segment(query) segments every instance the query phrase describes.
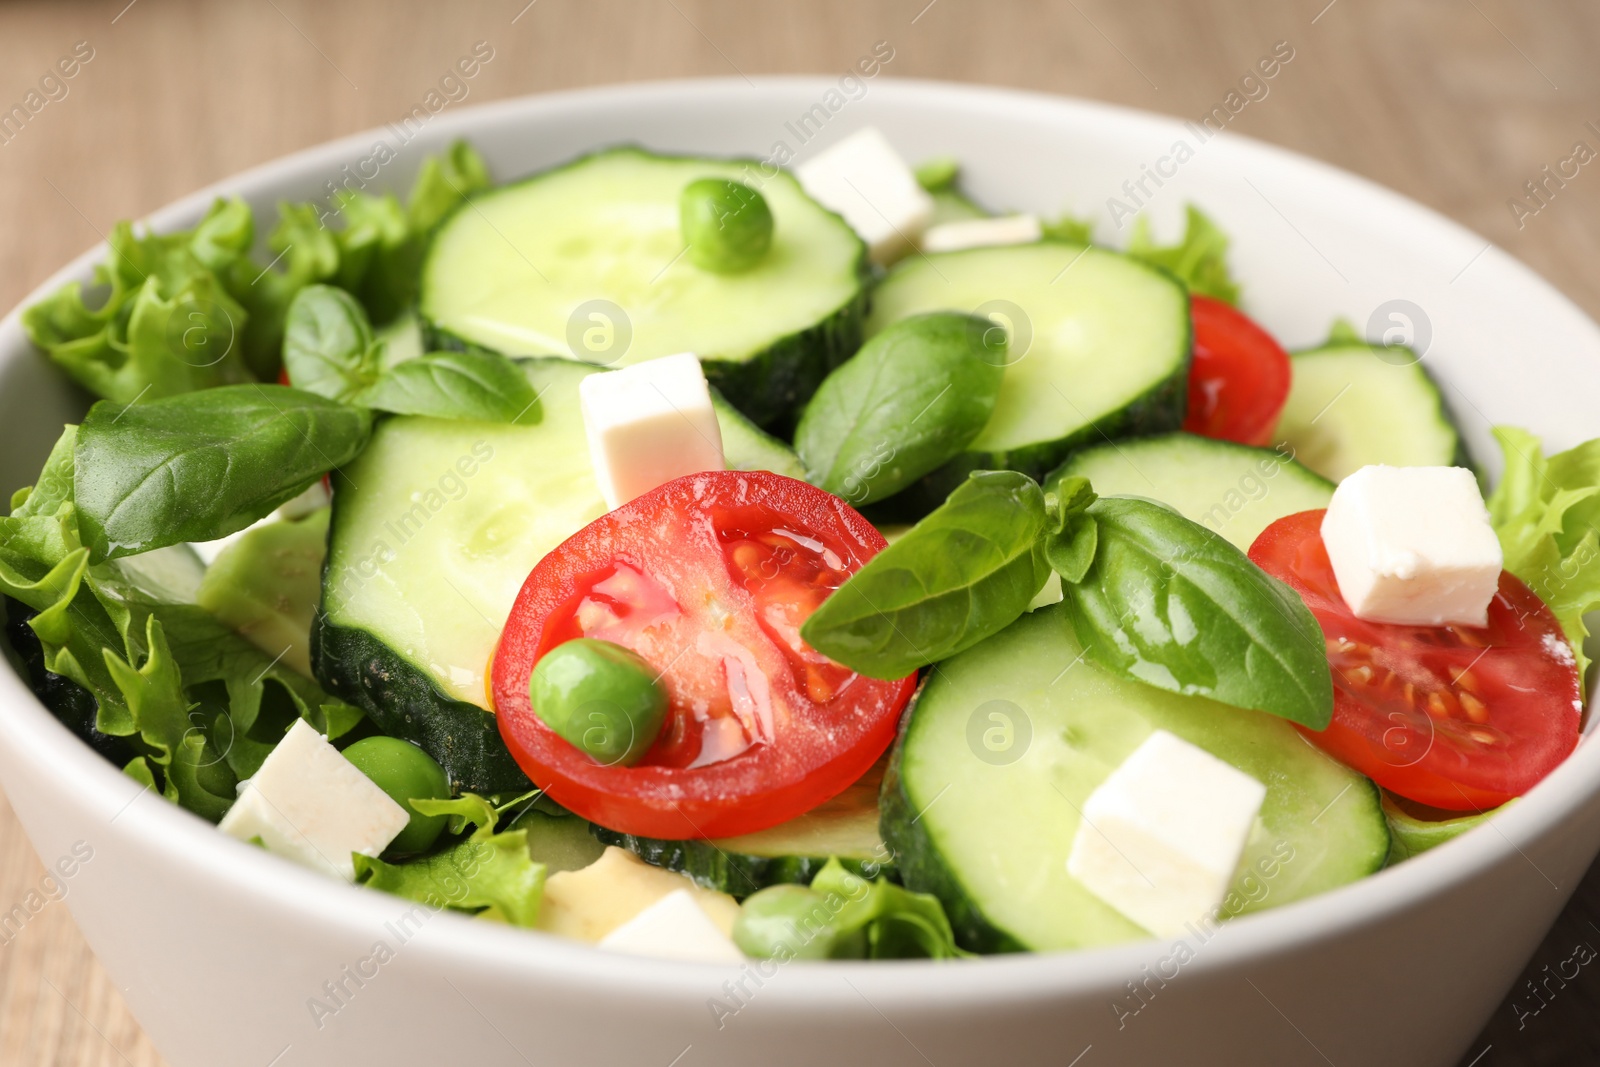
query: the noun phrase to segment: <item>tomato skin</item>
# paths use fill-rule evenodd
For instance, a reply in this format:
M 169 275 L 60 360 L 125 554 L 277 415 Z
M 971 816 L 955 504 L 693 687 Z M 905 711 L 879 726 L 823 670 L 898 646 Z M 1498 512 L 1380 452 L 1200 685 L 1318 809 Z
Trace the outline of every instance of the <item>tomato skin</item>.
M 749 833 L 782 823 L 833 797 L 867 772 L 891 743 L 916 677 L 884 682 L 850 674 L 811 651 L 783 644 L 795 602 L 806 616 L 832 589 L 804 578 L 843 580 L 884 547 L 883 537 L 844 501 L 803 482 L 771 473 L 721 471 L 678 478 L 595 520 L 545 557 L 528 576 L 511 612 L 491 666 L 492 693 L 502 737 L 523 770 L 557 802 L 590 821 L 616 831 L 665 839 L 717 838 Z M 640 764 L 604 767 L 551 731 L 532 709 L 527 688 L 533 666 L 545 651 L 579 634 L 591 634 L 629 646 L 659 667 L 673 703 L 668 722 Z M 773 567 L 769 582 L 738 569 L 753 535 L 783 542 L 784 531 L 826 548 L 837 568 Z M 757 661 L 740 692 L 769 694 L 753 738 L 748 723 L 735 712 L 705 719 L 695 710 L 734 690 L 723 648 Z M 701 757 L 731 731 L 734 722 L 744 724 L 746 744 L 708 762 Z M 598 625 L 596 603 L 619 588 L 628 592 Z M 834 675 L 818 676 L 812 667 L 832 668 Z
M 1406 626 L 1356 619 L 1341 598 L 1320 532 L 1323 510 L 1290 515 L 1269 526 L 1250 548 L 1250 559 L 1300 594 L 1324 631 L 1336 690 L 1332 724 L 1322 733 L 1300 728 L 1319 747 L 1406 799 L 1450 811 L 1485 811 L 1523 794 L 1565 759 L 1576 746 L 1581 722 L 1582 684 L 1564 634 L 1549 608 L 1516 577 L 1504 571 L 1485 626 Z
M 1274 339 L 1240 311 L 1224 302 L 1198 294 L 1191 296 L 1191 315 L 1194 333 L 1193 360 L 1189 376 L 1187 413 L 1182 429 L 1195 434 L 1257 446 L 1268 446 L 1289 391 L 1292 371 L 1288 355 Z

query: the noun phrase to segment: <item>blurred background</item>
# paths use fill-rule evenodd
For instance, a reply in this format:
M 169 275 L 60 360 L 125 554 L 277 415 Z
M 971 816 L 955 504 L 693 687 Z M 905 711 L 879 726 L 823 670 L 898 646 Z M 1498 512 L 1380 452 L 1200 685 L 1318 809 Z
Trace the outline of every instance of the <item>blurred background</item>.
M 452 106 L 608 83 L 685 77 L 844 72 L 868 42 L 891 41 L 894 54 L 885 76 L 994 84 L 1108 101 L 1199 121 L 1278 40 L 1291 42 L 1295 60 L 1231 121 L 1225 136 L 1254 136 L 1366 176 L 1461 222 L 1533 267 L 1592 315 L 1600 316 L 1600 137 L 1600 4 L 1583 0 L 1055 0 L 1023 3 L 998 0 L 769 0 L 758 5 L 729 0 L 500 0 L 484 3 L 271 0 L 12 3 L 0 2 L 0 308 L 9 308 L 122 218 L 135 218 L 217 179 L 331 138 L 394 121 L 410 111 L 474 42 L 488 42 L 494 58 L 453 94 Z M 51 903 L 10 942 L 0 936 L 0 1065 L 156 1065 L 161 1063 L 59 903 Z M 1571 959 L 1578 944 L 1600 947 L 1600 869 L 1591 874 L 1462 1067 L 1514 1067 L 1600 1063 L 1600 966 L 1535 1001 L 1524 984 Z M 38 885 L 43 870 L 0 797 L 0 902 L 19 900 Z

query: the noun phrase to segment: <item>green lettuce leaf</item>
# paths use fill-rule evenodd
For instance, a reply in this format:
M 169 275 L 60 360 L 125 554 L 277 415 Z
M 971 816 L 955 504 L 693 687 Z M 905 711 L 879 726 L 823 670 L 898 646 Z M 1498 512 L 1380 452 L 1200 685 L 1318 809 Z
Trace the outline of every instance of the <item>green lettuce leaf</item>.
M 117 223 L 108 238 L 109 252 L 88 291 L 78 282 L 69 283 L 23 312 L 23 326 L 32 341 L 77 381 L 97 396 L 125 403 L 224 384 L 276 379 L 288 307 L 299 290 L 318 281 L 336 284 L 360 298 L 375 322 L 388 323 L 414 303 L 420 262 L 432 229 L 466 197 L 488 186 L 489 176 L 481 158 L 462 141 L 425 160 L 406 207 L 391 195 L 343 190 L 330 202 L 282 203 L 267 242 L 269 255 L 264 266 L 250 255 L 257 225 L 247 203 L 219 199 L 195 228 L 170 234 L 141 234 L 128 222 Z
M 1041 231 L 1044 238 L 1085 245 L 1093 243 L 1093 220 L 1077 217 L 1066 213 L 1053 220 L 1041 220 Z
M 251 235 L 240 219 L 249 209 L 240 201 L 218 200 L 196 230 L 169 235 L 139 235 L 128 222 L 117 223 L 108 238 L 110 256 L 96 268 L 95 291 L 104 291 L 104 299 L 91 308 L 80 283 L 70 283 L 23 312 L 23 326 L 32 341 L 87 390 L 106 398 L 129 404 L 143 396 L 154 398 L 212 386 L 252 380 L 239 342 L 247 321 L 247 312 L 220 281 L 209 264 L 227 265 L 243 254 L 237 244 Z
M 1319 347 L 1332 347 L 1346 345 L 1367 345 L 1368 343 L 1351 322 L 1343 317 L 1339 317 L 1331 324 L 1328 337 Z
M 1226 258 L 1229 240 L 1210 218 L 1192 204 L 1186 207 L 1186 227 L 1183 240 L 1172 246 L 1159 246 L 1151 236 L 1148 216 L 1141 215 L 1135 222 L 1127 251 L 1130 256 L 1166 270 L 1183 282 L 1192 293 L 1209 296 L 1232 305 L 1238 304 L 1240 289 L 1229 270 Z
M 849 870 L 834 856 L 808 885 L 780 884 L 759 891 L 744 901 L 732 935 L 742 952 L 759 959 L 958 958 L 972 955 L 956 945 L 951 926 L 939 900 L 932 895 L 914 892 L 882 880 L 870 880 Z
M 468 197 L 490 186 L 490 176 L 483 160 L 466 142 L 458 140 L 450 145 L 444 153 L 426 158 L 423 162 L 408 198 L 407 211 L 408 220 L 414 232 L 425 233 L 435 228 Z
M 1571 643 L 1581 675 L 1590 662 L 1583 652 L 1583 639 L 1589 634 L 1582 616 L 1600 607 L 1600 484 L 1600 438 L 1547 458 L 1537 437 L 1514 427 L 1497 427 L 1493 432 L 1504 455 L 1504 473 L 1487 502 L 1491 519 L 1504 553 L 1504 567 L 1528 585 L 1550 608 Z
M 1472 814 L 1428 808 L 1384 790 L 1382 794 L 1382 806 L 1392 840 L 1384 866 L 1391 866 L 1443 844 L 1476 827 L 1514 804 L 1515 799 L 1497 808 Z
M 825 897 L 836 893 L 846 901 L 837 919 L 843 929 L 861 929 L 867 934 L 867 958 L 927 957 L 937 959 L 955 958 L 973 955 L 956 946 L 951 926 L 939 900 L 930 894 L 914 892 L 881 879 L 871 881 L 849 870 L 836 858 L 831 858 L 809 887 Z
M 358 882 L 436 908 L 447 907 L 518 926 L 533 927 L 538 920 L 546 872 L 545 865 L 531 859 L 525 829 L 494 832 L 500 813 L 487 799 L 470 793 L 451 800 L 414 800 L 412 805 L 424 815 L 452 815 L 451 831 L 457 834 L 472 826 L 471 834 L 428 855 L 402 863 L 391 863 L 357 854 L 354 858 Z
M 356 709 L 326 695 L 317 684 L 234 632 L 192 600 L 199 583 L 199 566 L 187 547 L 177 547 L 92 565 L 78 526 L 71 461 L 77 430 L 69 425 L 55 446 L 34 488 L 16 493 L 11 514 L 0 519 L 0 591 L 40 643 L 45 671 L 75 686 L 68 694 L 86 693 L 95 703 L 94 728 L 102 734 L 125 739 L 137 755 L 125 769 L 173 801 L 215 821 L 234 799 L 234 783 L 252 774 L 297 716 L 335 738 L 351 730 L 362 718 Z
M 339 271 L 340 251 L 336 235 L 324 225 L 317 204 L 278 204 L 279 220 L 268 237 L 269 262 L 265 267 L 245 258 L 232 264 L 225 275 L 227 287 L 246 309 L 249 317 L 243 339 L 244 357 L 261 380 L 277 380 L 286 318 L 295 295 L 306 286 L 332 279 Z

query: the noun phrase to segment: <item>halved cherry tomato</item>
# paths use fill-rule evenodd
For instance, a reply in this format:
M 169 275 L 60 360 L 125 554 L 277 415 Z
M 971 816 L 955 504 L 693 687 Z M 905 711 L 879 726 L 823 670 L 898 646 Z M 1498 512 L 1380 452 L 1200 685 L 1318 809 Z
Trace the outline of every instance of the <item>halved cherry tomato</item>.
M 1581 685 L 1570 646 L 1549 608 L 1517 578 L 1504 571 L 1485 627 L 1394 625 L 1357 619 L 1343 601 L 1320 532 L 1323 510 L 1290 515 L 1267 527 L 1251 547 L 1249 558 L 1299 593 L 1323 629 L 1335 688 L 1333 720 L 1325 732 L 1301 731 L 1321 748 L 1404 798 L 1451 811 L 1488 810 L 1524 793 L 1567 757 L 1577 744 L 1582 708 Z
M 1288 355 L 1272 337 L 1236 308 L 1208 296 L 1192 295 L 1193 357 L 1189 380 L 1187 414 L 1182 428 L 1195 434 L 1259 446 L 1268 445 L 1291 386 L 1291 369 Z
M 916 678 L 885 682 L 857 675 L 814 651 L 799 638 L 799 627 L 830 593 L 886 545 L 881 535 L 843 500 L 803 482 L 767 472 L 722 471 L 690 475 L 665 484 L 593 522 L 546 556 L 530 573 L 511 612 L 492 664 L 493 695 L 502 736 L 523 770 L 557 802 L 593 822 L 624 833 L 672 839 L 732 836 L 764 829 L 790 819 L 835 796 L 866 772 L 889 745 Z M 603 766 L 549 729 L 531 708 L 528 685 L 533 666 L 550 648 L 584 635 L 632 648 L 660 671 L 671 703 L 666 721 L 652 748 L 633 766 Z

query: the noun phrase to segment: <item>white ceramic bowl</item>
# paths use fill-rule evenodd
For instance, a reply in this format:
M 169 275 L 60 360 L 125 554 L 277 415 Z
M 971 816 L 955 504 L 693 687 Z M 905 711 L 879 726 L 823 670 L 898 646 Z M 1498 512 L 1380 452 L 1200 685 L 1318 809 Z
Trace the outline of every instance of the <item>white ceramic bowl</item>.
M 865 1063 L 1240 1064 L 1451 1065 L 1504 994 L 1600 847 L 1600 748 L 1589 742 L 1508 813 L 1437 851 L 1325 896 L 1231 922 L 1168 978 L 1153 977 L 1172 945 L 1152 942 L 1070 954 L 993 958 L 961 964 L 794 964 L 764 971 L 647 962 L 448 914 L 430 916 L 388 896 L 331 882 L 215 833 L 206 823 L 140 790 L 57 724 L 10 670 L 0 670 L 0 782 L 47 866 L 77 847 L 94 853 L 66 883 L 68 907 L 154 1041 L 176 1067 L 348 1064 L 809 1064 L 846 1057 Z M 1187 198 L 1203 204 L 1232 236 L 1251 311 L 1290 346 L 1317 341 L 1336 314 L 1363 324 L 1388 300 L 1409 300 L 1432 323 L 1427 365 L 1443 379 L 1472 446 L 1487 460 L 1490 420 L 1527 425 L 1560 447 L 1600 433 L 1591 398 L 1600 392 L 1600 330 L 1557 291 L 1481 238 L 1405 199 L 1331 167 L 1228 133 L 1206 141 L 1177 121 L 1096 104 L 1016 92 L 877 79 L 852 100 L 828 77 L 637 84 L 443 112 L 384 169 L 378 183 L 404 189 L 423 153 L 468 136 L 505 179 L 619 140 L 690 152 L 771 154 L 777 141 L 801 155 L 864 123 L 880 125 L 908 158 L 958 155 L 973 193 L 988 204 L 1053 213 L 1064 204 L 1101 215 L 1101 236 L 1119 240 L 1105 203 L 1184 140 L 1197 152 L 1151 192 L 1151 208 L 1170 233 Z M 0 483 L 8 490 L 33 478 L 61 423 L 81 413 L 85 400 L 29 348 L 14 311 L 0 325 Z M 188 197 L 150 218 L 158 230 L 192 224 L 216 194 L 240 195 L 267 212 L 277 200 L 308 198 L 395 132 L 380 129 L 297 154 Z M 804 147 L 790 124 L 818 104 L 844 102 Z M 28 299 L 88 273 L 99 248 L 79 258 Z M 370 963 L 381 941 L 393 958 Z M 313 996 L 339 1010 L 313 1012 Z

